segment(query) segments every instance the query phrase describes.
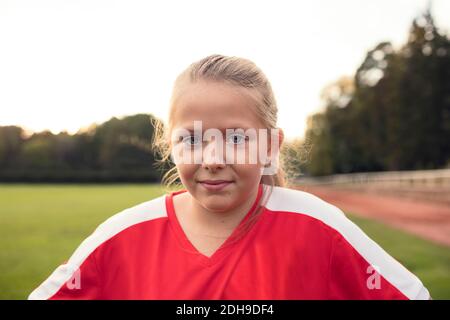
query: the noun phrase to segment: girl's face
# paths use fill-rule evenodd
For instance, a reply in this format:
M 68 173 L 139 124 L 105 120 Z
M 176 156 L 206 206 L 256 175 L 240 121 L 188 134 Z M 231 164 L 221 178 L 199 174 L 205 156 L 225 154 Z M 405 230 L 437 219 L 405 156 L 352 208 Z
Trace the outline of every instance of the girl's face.
M 172 149 L 181 150 L 183 155 L 192 154 L 192 160 L 200 155 L 200 161 L 175 161 L 181 181 L 187 190 L 198 203 L 207 210 L 215 212 L 225 212 L 238 206 L 248 199 L 250 194 L 255 194 L 261 178 L 261 169 L 263 165 L 258 157 L 257 161 L 249 161 L 250 143 L 249 137 L 242 135 L 246 129 L 254 128 L 257 133 L 259 128 L 265 128 L 258 119 L 255 113 L 254 101 L 245 93 L 245 89 L 222 83 L 201 81 L 188 85 L 175 103 L 175 110 L 172 116 L 172 133 L 177 130 L 182 129 L 185 134 L 178 135 L 172 143 Z M 209 129 L 218 129 L 223 135 L 222 143 L 216 143 L 216 138 L 203 141 L 204 133 Z M 215 189 L 204 182 L 208 180 L 223 180 L 229 182 L 220 189 Z M 234 149 L 234 155 L 246 155 L 246 161 L 229 161 L 229 157 L 232 153 L 230 149 Z M 244 129 L 244 131 L 235 131 L 227 135 L 226 129 Z M 195 131 L 194 120 L 197 124 L 201 123 L 201 131 Z M 223 152 L 207 152 L 206 149 L 212 150 L 215 145 L 217 151 Z M 200 153 L 194 153 L 200 147 Z M 270 144 L 266 150 L 270 151 Z M 200 137 L 196 134 L 200 132 Z

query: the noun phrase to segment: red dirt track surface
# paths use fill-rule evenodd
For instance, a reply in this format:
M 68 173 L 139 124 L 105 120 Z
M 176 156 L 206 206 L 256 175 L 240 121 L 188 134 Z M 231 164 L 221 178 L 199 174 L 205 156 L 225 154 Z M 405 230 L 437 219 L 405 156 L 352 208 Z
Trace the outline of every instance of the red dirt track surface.
M 298 186 L 293 188 L 311 193 L 332 204 L 344 211 L 355 215 L 379 221 L 391 226 L 401 229 L 414 234 L 438 244 L 450 246 L 450 206 L 438 202 L 434 202 L 423 200 L 416 200 L 395 196 L 395 192 L 391 195 L 355 191 L 322 186 Z

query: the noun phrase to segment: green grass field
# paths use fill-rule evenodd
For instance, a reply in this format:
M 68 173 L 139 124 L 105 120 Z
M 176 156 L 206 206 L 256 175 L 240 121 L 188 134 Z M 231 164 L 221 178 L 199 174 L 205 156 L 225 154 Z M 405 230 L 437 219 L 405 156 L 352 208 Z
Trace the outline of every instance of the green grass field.
M 61 263 L 67 259 L 84 239 L 104 220 L 115 213 L 163 194 L 164 190 L 158 185 L 10 185 L 0 184 L 0 299 L 25 299 L 31 291 L 41 283 Z M 353 215 L 347 215 L 353 220 L 372 238 L 387 251 L 421 279 L 430 291 L 434 299 L 450 299 L 450 248 L 439 246 L 375 222 L 357 218 Z

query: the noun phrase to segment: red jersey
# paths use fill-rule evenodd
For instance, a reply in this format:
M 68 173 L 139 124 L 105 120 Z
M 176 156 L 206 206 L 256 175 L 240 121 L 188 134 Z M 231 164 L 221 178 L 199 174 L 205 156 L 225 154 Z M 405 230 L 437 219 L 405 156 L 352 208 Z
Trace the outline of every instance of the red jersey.
M 230 243 L 230 238 L 209 258 L 196 250 L 183 231 L 174 211 L 173 197 L 187 190 L 170 193 L 127 209 L 106 220 L 79 246 L 67 262 L 59 267 L 37 288 L 30 294 L 29 299 L 429 299 L 430 295 L 419 279 L 388 254 L 347 218 L 340 209 L 307 192 L 275 186 L 257 221 L 244 236 Z M 263 193 L 269 186 L 260 184 L 255 202 L 236 230 L 241 226 L 254 210 Z

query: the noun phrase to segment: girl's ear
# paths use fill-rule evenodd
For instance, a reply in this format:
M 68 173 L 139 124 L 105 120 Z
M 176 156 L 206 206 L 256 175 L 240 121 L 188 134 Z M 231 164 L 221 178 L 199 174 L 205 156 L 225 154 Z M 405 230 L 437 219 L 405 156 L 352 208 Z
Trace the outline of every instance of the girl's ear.
M 275 130 L 270 128 L 270 135 L 269 144 L 267 148 L 267 156 L 266 163 L 263 164 L 263 168 L 261 168 L 261 175 L 272 175 L 277 173 L 279 164 L 279 158 L 281 146 L 284 140 L 284 131 L 280 128 L 275 128 Z M 272 150 L 272 147 L 276 147 L 276 150 Z M 272 140 L 277 138 L 277 141 Z M 272 146 L 272 141 L 274 145 Z
M 279 151 L 281 147 L 283 142 L 284 142 L 284 133 L 282 129 L 280 128 L 276 128 L 276 132 L 275 130 L 273 134 L 271 131 L 270 139 L 279 139 L 278 140 L 278 149 Z M 270 140 L 269 143 L 267 150 L 268 150 L 268 157 L 270 154 L 272 145 L 272 141 Z
M 278 139 L 278 145 L 274 142 L 277 149 L 277 150 L 274 151 L 277 157 L 280 151 L 281 147 L 281 146 L 284 141 L 284 133 L 282 129 L 280 128 L 275 128 L 275 131 L 274 129 L 270 129 L 268 141 L 267 152 L 267 159 L 272 159 L 272 139 Z
M 280 128 L 278 128 L 279 132 L 279 144 L 278 144 L 281 149 L 282 144 L 284 141 L 284 133 L 282 129 Z

